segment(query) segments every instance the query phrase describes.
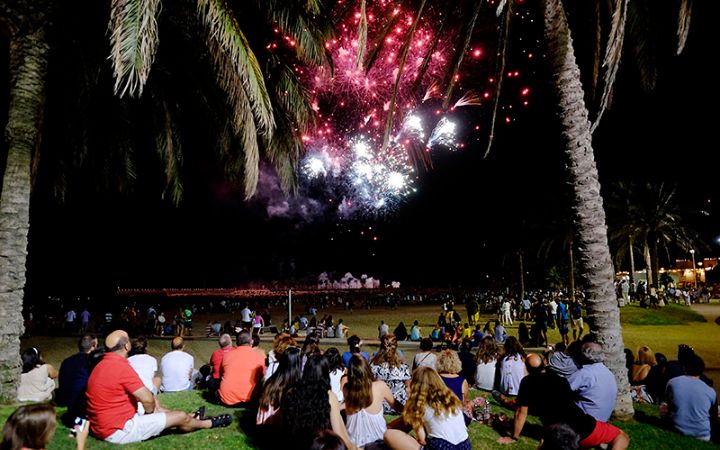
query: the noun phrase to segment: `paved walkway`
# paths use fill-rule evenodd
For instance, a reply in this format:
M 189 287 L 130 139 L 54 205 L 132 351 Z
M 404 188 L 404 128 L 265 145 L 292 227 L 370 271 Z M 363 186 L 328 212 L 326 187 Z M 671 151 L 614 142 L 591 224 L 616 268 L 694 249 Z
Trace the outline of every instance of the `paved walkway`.
M 714 299 L 708 304 L 695 304 L 691 305 L 691 309 L 705 317 L 708 322 L 715 322 L 720 316 L 720 302 L 718 299 Z

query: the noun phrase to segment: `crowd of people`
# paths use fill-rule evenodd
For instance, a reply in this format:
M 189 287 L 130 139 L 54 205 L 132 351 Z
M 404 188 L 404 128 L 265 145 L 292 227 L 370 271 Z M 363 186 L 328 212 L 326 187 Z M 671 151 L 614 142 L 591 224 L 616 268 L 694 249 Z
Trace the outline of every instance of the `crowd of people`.
M 604 352 L 591 333 L 570 343 L 547 346 L 541 354 L 527 353 L 515 335 L 497 339 L 497 330 L 483 335 L 477 343 L 473 337 L 463 339 L 457 350 L 424 337 L 413 360 L 406 362 L 394 333 L 384 332 L 378 351 L 372 355 L 364 351 L 360 337 L 350 336 L 345 353 L 334 347 L 322 349 L 319 334 L 309 334 L 301 345 L 290 333 L 278 333 L 268 354 L 259 348 L 249 325 L 234 336 L 222 333 L 208 363 L 198 370 L 193 357 L 184 351 L 184 338 L 176 335 L 159 363 L 147 353 L 148 341 L 143 335 L 131 340 L 127 332 L 118 329 L 108 334 L 102 347 L 92 335 L 86 334 L 78 340 L 78 353 L 65 359 L 58 370 L 43 362 L 40 350 L 32 347 L 23 352 L 23 373 L 18 400 L 46 402 L 34 414 L 48 422 L 30 438 L 21 419 L 34 411 L 20 409 L 7 421 L 4 440 L 24 441 L 23 448 L 43 448 L 55 428 L 54 410 L 47 401 L 68 408 L 61 421 L 73 430 L 79 418 L 88 420 L 89 430 L 78 428 L 78 449 L 85 445 L 88 433 L 98 439 L 117 444 L 145 441 L 170 429 L 186 432 L 232 424 L 231 413 L 206 418 L 203 406 L 193 413 L 167 409 L 160 404 L 157 394 L 196 389 L 207 390 L 207 400 L 229 408 L 243 407 L 256 411 L 256 433 L 266 448 L 291 445 L 301 448 L 319 448 L 330 440 L 343 448 L 436 449 L 471 449 L 467 427 L 474 419 L 470 388 L 491 392 L 497 402 L 516 411 L 506 435 L 497 441 L 509 445 L 521 436 L 529 413 L 540 417 L 547 439 L 542 448 L 590 448 L 603 444 L 612 449 L 625 449 L 630 442 L 626 433 L 608 423 L 619 391 L 615 377 L 603 363 Z M 710 441 L 717 417 L 717 398 L 706 377 L 702 360 L 690 347 L 682 345 L 674 362 L 644 346 L 628 359 L 628 380 L 637 390 L 635 400 L 660 402 L 660 412 L 679 433 Z M 397 418 L 389 423 L 384 419 L 387 413 Z M 558 440 L 564 443 L 562 447 L 549 446 Z M 54 391 L 55 379 L 59 379 L 60 388 Z

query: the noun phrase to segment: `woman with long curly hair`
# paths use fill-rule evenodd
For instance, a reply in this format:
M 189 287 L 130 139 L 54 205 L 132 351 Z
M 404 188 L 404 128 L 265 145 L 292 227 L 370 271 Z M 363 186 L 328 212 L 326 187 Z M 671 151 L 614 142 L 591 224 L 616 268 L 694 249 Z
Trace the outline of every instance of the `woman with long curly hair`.
M 301 366 L 301 357 L 300 350 L 296 347 L 288 347 L 280 356 L 278 369 L 264 384 L 262 394 L 260 398 L 256 421 L 257 425 L 264 424 L 269 425 L 279 423 L 281 416 L 279 413 L 283 393 L 292 385 L 300 381 L 302 377 Z
M 397 338 L 392 334 L 387 334 L 382 337 L 380 349 L 371 361 L 370 366 L 373 375 L 375 379 L 386 383 L 395 398 L 399 403 L 404 405 L 407 399 L 407 382 L 411 376 L 409 366 L 401 360 L 400 356 L 397 349 Z M 384 413 L 389 414 L 396 413 L 389 403 L 384 403 Z
M 391 450 L 416 450 L 424 448 L 430 450 L 471 450 L 471 445 L 464 420 L 461 401 L 445 384 L 435 370 L 427 367 L 420 367 L 413 372 L 408 399 L 403 412 L 403 418 L 406 424 L 410 425 L 415 432 L 416 439 L 400 430 L 388 430 L 385 434 L 385 443 Z
M 387 385 L 382 381 L 375 381 L 369 365 L 365 359 L 358 355 L 353 355 L 350 360 L 346 382 L 344 386 L 345 409 L 347 414 L 346 423 L 349 436 L 353 443 L 359 447 L 375 446 L 382 443 L 384 432 L 388 429 L 383 413 L 383 403 L 387 401 L 395 410 L 402 411 L 403 405 L 395 399 Z
M 476 362 L 477 366 L 475 376 L 475 386 L 483 390 L 492 391 L 497 385 L 497 376 L 499 373 L 497 370 L 499 349 L 494 338 L 490 336 L 485 336 L 480 342 L 476 355 Z
M 309 448 L 315 433 L 330 428 L 342 438 L 349 450 L 356 450 L 357 448 L 350 439 L 340 413 L 340 406 L 336 396 L 330 388 L 329 367 L 328 361 L 323 355 L 313 354 L 308 357 L 303 372 L 302 379 L 287 390 L 283 396 L 281 409 L 283 425 L 287 433 L 285 437 L 287 444 L 291 444 L 295 448 Z

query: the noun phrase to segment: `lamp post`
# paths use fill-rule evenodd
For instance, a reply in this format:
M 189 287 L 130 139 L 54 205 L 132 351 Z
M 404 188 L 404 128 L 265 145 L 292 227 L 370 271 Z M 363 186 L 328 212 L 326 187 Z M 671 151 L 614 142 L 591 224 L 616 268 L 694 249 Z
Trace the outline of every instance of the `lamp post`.
M 692 258 L 693 274 L 694 278 L 694 287 L 697 291 L 697 274 L 696 270 L 695 257 L 694 258 L 695 251 L 694 249 L 690 249 L 690 253 Z

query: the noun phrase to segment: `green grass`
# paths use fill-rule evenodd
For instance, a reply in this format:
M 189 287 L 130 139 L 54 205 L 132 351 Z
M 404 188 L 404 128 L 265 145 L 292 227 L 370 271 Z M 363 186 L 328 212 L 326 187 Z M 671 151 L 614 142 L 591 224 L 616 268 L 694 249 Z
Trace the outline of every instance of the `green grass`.
M 668 305 L 660 309 L 645 309 L 633 304 L 625 306 L 621 310 L 621 322 L 624 326 L 625 324 L 634 325 L 683 325 L 694 322 L 706 322 L 705 318 L 688 307 L 674 304 Z
M 232 411 L 235 420 L 231 427 L 198 431 L 186 434 L 177 434 L 169 433 L 142 443 L 125 445 L 123 449 L 133 450 L 138 449 L 151 450 L 202 449 L 220 450 L 243 449 L 254 449 L 259 448 L 251 437 L 255 418 L 245 410 L 237 409 Z M 627 422 L 612 422 L 617 426 L 627 432 L 631 439 L 631 449 L 705 449 L 718 448 L 713 445 L 682 436 L 664 427 L 660 422 L 658 408 L 652 405 L 638 405 L 635 420 Z M 468 430 L 474 449 L 505 449 L 528 450 L 537 448 L 541 428 L 538 420 L 534 417 L 530 417 L 524 429 L 522 438 L 510 447 L 498 444 L 496 440 L 505 434 L 503 427 L 494 428 L 473 422 Z M 200 392 L 184 392 L 160 395 L 161 402 L 169 408 L 192 411 L 202 404 L 207 405 L 207 414 L 213 415 L 229 411 L 228 408 L 207 404 L 202 398 Z M 67 428 L 59 424 L 56 434 L 47 450 L 74 450 L 75 444 Z M 103 449 L 117 449 L 119 446 L 90 438 L 87 446 L 88 450 Z M 0 424 L 4 422 L 14 409 L 14 406 L 2 406 L 0 410 Z M 504 412 L 508 419 L 512 418 L 512 412 L 493 403 L 493 412 Z M 472 390 L 471 397 L 481 395 L 480 391 Z M 64 408 L 58 408 L 58 416 L 64 412 Z

